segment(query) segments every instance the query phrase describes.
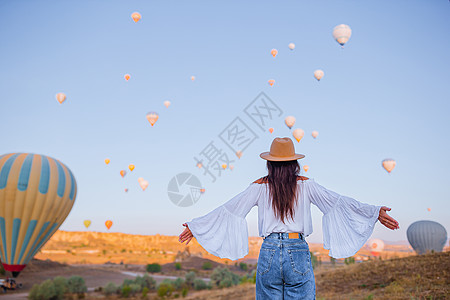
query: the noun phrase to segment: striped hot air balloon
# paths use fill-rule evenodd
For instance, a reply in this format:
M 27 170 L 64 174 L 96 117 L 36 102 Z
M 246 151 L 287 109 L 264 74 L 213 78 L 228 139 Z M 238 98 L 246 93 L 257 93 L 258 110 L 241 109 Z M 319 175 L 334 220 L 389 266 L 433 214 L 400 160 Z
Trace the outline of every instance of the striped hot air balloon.
M 0 156 L 0 255 L 4 269 L 11 272 L 16 278 L 27 264 L 58 229 L 65 219 L 73 206 L 77 192 L 77 185 L 74 176 L 70 170 L 58 160 L 42 155 L 23 153 L 13 153 Z

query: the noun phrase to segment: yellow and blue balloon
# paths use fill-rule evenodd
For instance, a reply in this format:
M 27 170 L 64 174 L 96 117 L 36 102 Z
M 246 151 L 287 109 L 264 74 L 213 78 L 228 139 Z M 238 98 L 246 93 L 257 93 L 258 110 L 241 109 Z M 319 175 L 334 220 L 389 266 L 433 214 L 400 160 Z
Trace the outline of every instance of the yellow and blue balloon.
M 77 185 L 74 176 L 67 166 L 55 159 L 42 155 L 23 153 L 13 153 L 0 156 L 0 256 L 4 269 L 11 272 L 16 278 L 27 264 L 58 229 L 70 212 L 75 200 L 77 192 Z

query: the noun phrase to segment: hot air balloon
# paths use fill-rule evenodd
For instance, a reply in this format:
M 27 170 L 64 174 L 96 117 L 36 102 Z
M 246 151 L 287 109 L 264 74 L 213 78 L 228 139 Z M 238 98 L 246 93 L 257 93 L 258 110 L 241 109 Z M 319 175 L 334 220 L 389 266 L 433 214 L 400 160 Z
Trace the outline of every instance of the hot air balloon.
M 324 72 L 321 70 L 317 70 L 315 71 L 314 72 L 314 76 L 319 82 L 324 75 Z
M 431 209 L 431 208 L 427 208 L 427 209 L 430 213 Z
M 86 228 L 87 228 L 91 225 L 91 221 L 89 220 L 85 220 L 83 223 Z
M 268 81 L 269 85 L 272 86 L 273 86 L 273 85 L 275 82 L 275 80 L 271 79 L 269 80 Z
M 135 22 L 137 23 L 141 18 L 141 14 L 137 12 L 133 12 L 131 16 L 134 21 Z
M 131 76 L 129 74 L 125 74 L 124 77 L 126 80 L 127 82 L 129 80 Z
M 155 112 L 151 112 L 147 113 L 146 117 L 148 121 L 149 121 L 152 126 L 155 124 L 159 117 L 159 115 Z
M 273 57 L 277 57 L 276 56 L 278 52 L 278 50 L 276 49 L 272 49 L 270 53 L 271 53 Z
M 288 46 L 290 50 L 294 50 L 295 48 L 295 44 L 294 43 L 290 43 Z
M 333 38 L 340 44 L 342 48 L 344 48 L 344 44 L 348 41 L 351 36 L 352 31 L 350 27 L 348 25 L 343 24 L 336 26 L 333 30 Z
M 239 150 L 236 152 L 236 156 L 240 159 L 242 157 L 243 153 L 243 152 Z
M 311 135 L 312 135 L 313 138 L 317 138 L 318 134 L 319 134 L 318 131 L 313 131 Z
M 229 168 L 231 170 L 233 170 L 234 169 L 234 165 L 230 165 Z
M 110 159 L 105 159 L 104 161 L 106 162 L 104 163 L 108 165 L 110 163 Z
M 56 96 L 57 101 L 61 104 L 66 100 L 66 95 L 63 93 L 57 93 Z
M 395 160 L 391 159 L 386 159 L 382 161 L 382 165 L 385 170 L 389 173 L 393 170 L 396 164 Z
M 301 129 L 298 128 L 294 130 L 293 133 L 294 138 L 298 141 L 296 142 L 301 142 L 299 141 L 303 138 L 304 134 L 304 131 Z
M 167 109 L 171 104 L 171 102 L 167 100 L 165 102 L 164 100 L 164 105 Z
M 105 223 L 105 225 L 107 228 L 109 230 L 113 224 L 114 223 L 110 220 L 107 220 Z
M 309 166 L 308 165 L 304 165 L 303 168 L 306 173 L 309 169 Z
M 382 240 L 378 239 L 371 239 L 368 244 L 372 255 L 375 256 L 379 256 L 380 254 L 384 249 L 384 243 Z
M 126 175 L 126 171 L 124 170 L 122 170 L 121 169 L 120 174 L 122 177 L 122 178 Z
M 227 164 L 223 164 L 221 165 L 223 169 L 226 169 L 227 168 Z
M 191 76 L 191 80 L 193 81 L 197 78 L 195 76 Z
M 13 276 L 17 277 L 27 264 L 56 231 L 66 218 L 74 204 L 77 192 L 77 186 L 74 176 L 67 166 L 55 159 L 42 155 L 23 153 L 11 153 L 0 156 L 0 256 L 4 269 L 11 272 Z
M 200 190 L 200 191 L 202 194 L 205 193 L 205 189 L 203 188 L 201 189 Z
M 199 168 L 202 168 L 202 164 L 203 163 L 199 162 L 195 165 Z
M 407 238 L 410 244 L 415 251 L 419 254 L 424 254 L 431 251 L 436 252 L 442 252 L 444 246 L 447 240 L 447 233 L 445 228 L 440 224 L 433 221 L 423 220 L 421 221 L 417 221 L 413 223 L 408 227 L 407 232 Z
M 135 169 L 135 165 L 131 164 L 128 166 L 130 171 L 133 171 Z
M 291 116 L 289 116 L 285 118 L 285 123 L 290 130 L 294 125 L 296 120 L 295 117 Z
M 272 133 L 273 133 L 274 129 L 273 128 L 269 128 L 269 132 Z
M 124 191 L 127 192 L 128 192 L 128 188 L 125 188 Z
M 145 190 L 148 186 L 149 185 L 148 181 L 141 177 L 137 179 L 139 180 L 138 181 L 140 186 L 143 190 L 144 192 Z

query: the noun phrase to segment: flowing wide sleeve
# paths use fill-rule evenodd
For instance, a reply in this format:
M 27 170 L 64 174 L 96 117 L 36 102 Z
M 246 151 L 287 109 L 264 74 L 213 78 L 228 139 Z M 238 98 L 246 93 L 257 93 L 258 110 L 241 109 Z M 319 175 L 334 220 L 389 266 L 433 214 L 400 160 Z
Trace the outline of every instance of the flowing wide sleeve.
M 200 217 L 194 218 L 192 221 L 186 222 L 193 235 L 201 246 L 210 253 L 221 258 L 227 258 L 232 260 L 236 260 L 247 255 L 249 251 L 248 242 L 248 229 L 245 217 L 249 212 L 257 203 L 259 192 L 260 184 L 252 183 L 250 186 L 227 202 L 205 215 Z
M 338 194 L 325 188 L 317 183 L 313 180 L 309 180 L 307 192 L 311 203 L 317 206 L 323 213 L 322 225 L 324 248 L 329 250 L 329 256 L 336 258 L 344 258 L 352 256 L 364 245 L 371 235 L 378 218 L 381 206 L 370 205 L 365 203 L 362 203 L 352 198 Z

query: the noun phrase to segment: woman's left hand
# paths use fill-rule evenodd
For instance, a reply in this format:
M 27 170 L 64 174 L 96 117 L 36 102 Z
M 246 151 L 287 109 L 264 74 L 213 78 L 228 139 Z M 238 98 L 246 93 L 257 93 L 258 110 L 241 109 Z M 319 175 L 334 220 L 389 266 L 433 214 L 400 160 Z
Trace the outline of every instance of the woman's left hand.
M 179 235 L 179 241 L 182 243 L 187 240 L 186 246 L 187 245 L 188 245 L 192 238 L 194 237 L 187 224 L 185 224 L 187 223 L 181 224 L 187 228 Z

